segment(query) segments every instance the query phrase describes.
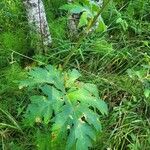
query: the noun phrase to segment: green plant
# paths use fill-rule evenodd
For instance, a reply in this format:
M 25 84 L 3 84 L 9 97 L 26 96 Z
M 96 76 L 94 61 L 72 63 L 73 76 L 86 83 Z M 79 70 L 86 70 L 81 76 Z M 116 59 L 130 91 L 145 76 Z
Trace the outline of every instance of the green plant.
M 0 23 L 1 21 L 0 27 L 6 31 L 6 30 L 8 31 L 12 31 L 10 30 L 14 29 L 14 25 L 16 27 L 20 27 L 20 23 L 17 22 L 20 21 L 20 20 L 25 23 L 24 21 L 24 17 L 25 15 L 23 9 L 23 5 L 22 1 L 18 0 L 17 1 L 13 1 L 1 0 L 0 5 Z
M 0 147 L 2 147 L 2 150 L 4 150 L 6 147 L 6 145 L 4 141 L 5 141 L 7 134 L 10 134 L 10 132 L 15 131 L 20 132 L 18 133 L 23 133 L 21 128 L 18 124 L 18 123 L 12 115 L 8 112 L 0 107 L 0 137 L 1 141 L 0 143 Z
M 58 141 L 63 141 L 67 140 L 66 145 L 66 149 L 70 149 L 73 148 L 79 150 L 85 150 L 92 146 L 92 141 L 96 141 L 96 134 L 101 131 L 101 124 L 99 118 L 101 112 L 102 116 L 108 112 L 106 103 L 99 98 L 98 90 L 96 86 L 93 84 L 88 83 L 84 83 L 78 80 L 81 75 L 78 71 L 74 69 L 64 73 L 56 69 L 52 66 L 49 65 L 44 68 L 35 68 L 29 72 L 29 78 L 26 80 L 21 82 L 20 88 L 26 87 L 30 87 L 30 89 L 35 90 L 39 93 L 31 97 L 31 103 L 28 107 L 25 116 L 26 123 L 32 127 L 35 123 L 40 123 L 46 125 L 51 125 L 51 133 L 52 143 Z
M 103 148 L 99 148 L 99 150 L 104 150 L 108 147 L 111 149 L 118 150 L 122 150 L 126 149 L 133 150 L 138 150 L 142 149 L 147 150 L 150 148 L 149 139 L 149 132 L 150 134 L 149 125 L 150 125 L 148 120 L 149 119 L 144 116 L 146 116 L 145 112 L 146 110 L 144 106 L 143 100 L 140 100 L 135 98 L 127 99 L 123 99 L 120 104 L 120 106 L 114 107 L 112 112 L 109 116 L 109 118 L 104 122 L 108 125 L 105 125 L 104 132 L 103 131 L 105 138 L 101 137 L 100 142 L 101 142 L 103 138 L 104 141 Z
M 109 4 L 110 0 L 107 0 L 101 7 L 96 3 L 89 0 L 84 0 L 86 1 L 72 3 L 64 5 L 60 8 L 66 10 L 72 13 L 73 14 L 80 14 L 81 12 L 81 16 L 79 20 L 78 28 L 85 27 L 83 31 L 80 34 L 79 38 L 74 40 L 77 42 L 75 46 L 71 49 L 71 51 L 68 56 L 67 56 L 63 66 L 64 67 L 66 66 L 71 58 L 75 53 L 75 52 L 79 50 L 81 45 L 84 40 L 88 35 L 97 23 L 98 23 L 97 28 L 98 26 L 97 31 L 105 31 L 106 29 L 106 27 L 102 19 L 101 15 L 104 10 L 108 4 Z M 82 5 L 80 4 L 81 2 L 82 4 Z
M 143 69 L 142 66 L 140 70 L 136 70 L 130 69 L 128 70 L 128 74 L 133 80 L 137 81 L 141 84 L 141 88 L 145 97 L 145 98 L 149 98 L 150 96 L 150 78 L 149 69 L 150 69 L 149 65 L 143 65 Z
M 22 132 L 21 128 L 20 127 L 13 117 L 14 116 L 10 116 L 12 115 L 10 114 L 1 108 L 0 109 L 0 113 L 2 113 L 1 116 L 2 118 L 3 115 L 8 118 L 6 119 L 9 120 L 10 123 L 11 121 L 12 125 L 11 124 L 3 123 L 5 122 L 0 122 L 0 129 L 6 128 L 6 127 L 18 130 Z M 0 119 L 1 119 L 1 118 L 0 117 Z
M 81 0 L 83 1 L 79 0 L 81 1 L 76 1 L 72 3 L 63 5 L 63 6 L 60 8 L 68 11 L 72 14 L 78 14 L 82 13 L 81 14 L 79 19 L 78 28 L 84 27 L 87 27 L 86 31 L 88 32 L 88 31 L 91 27 L 91 25 L 95 17 L 100 9 L 100 5 L 97 3 L 93 1 L 89 0 Z M 99 16 L 95 19 L 98 21 L 97 30 L 98 31 L 106 31 L 106 27 L 102 18 L 102 17 Z

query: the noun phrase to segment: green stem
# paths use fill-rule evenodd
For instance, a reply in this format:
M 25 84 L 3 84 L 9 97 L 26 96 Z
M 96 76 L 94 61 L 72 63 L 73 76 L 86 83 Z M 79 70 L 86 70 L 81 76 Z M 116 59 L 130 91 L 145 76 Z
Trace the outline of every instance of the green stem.
M 66 56 L 66 60 L 63 65 L 63 68 L 65 68 L 71 58 L 78 49 L 80 46 L 83 40 L 88 36 L 89 32 L 91 29 L 95 24 L 98 18 L 104 10 L 111 0 L 109 0 L 105 3 L 104 4 L 100 10 L 99 10 L 97 14 L 93 19 L 87 28 L 86 31 L 82 34 L 81 35 L 77 42 L 76 46 L 74 46 L 71 50 L 71 51 L 67 57 Z

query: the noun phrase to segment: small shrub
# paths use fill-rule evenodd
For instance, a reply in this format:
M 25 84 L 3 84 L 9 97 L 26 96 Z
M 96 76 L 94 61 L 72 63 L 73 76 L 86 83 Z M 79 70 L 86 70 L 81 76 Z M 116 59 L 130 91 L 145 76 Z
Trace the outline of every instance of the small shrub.
M 88 150 L 88 148 L 92 146 L 92 141 L 96 141 L 96 133 L 101 131 L 101 124 L 99 118 L 101 112 L 102 115 L 107 114 L 107 106 L 104 101 L 99 98 L 98 89 L 94 84 L 79 82 L 78 80 L 81 75 L 76 69 L 64 73 L 60 71 L 49 65 L 44 68 L 35 68 L 29 72 L 29 78 L 26 80 L 21 82 L 20 88 L 25 87 L 29 87 L 33 90 L 37 90 L 38 94 L 31 96 L 31 103 L 28 107 L 25 116 L 25 123 L 30 126 L 32 126 L 36 123 L 45 125 L 46 126 L 51 126 L 50 130 L 51 130 L 51 143 L 57 143 L 57 141 L 64 143 L 66 140 L 66 149 L 74 148 L 78 150 Z

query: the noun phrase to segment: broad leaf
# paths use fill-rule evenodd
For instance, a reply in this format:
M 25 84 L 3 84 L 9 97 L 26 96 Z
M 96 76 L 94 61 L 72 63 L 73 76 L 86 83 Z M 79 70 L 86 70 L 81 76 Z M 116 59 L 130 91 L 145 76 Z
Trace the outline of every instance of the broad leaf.
M 93 84 L 88 83 L 84 83 L 78 80 L 81 75 L 78 71 L 74 69 L 67 72 L 68 73 L 63 73 L 59 71 L 55 68 L 50 65 L 44 68 L 36 68 L 29 72 L 29 79 L 23 82 L 22 87 L 31 86 L 32 84 L 32 88 L 39 89 L 38 92 L 39 95 L 35 95 L 31 97 L 31 103 L 28 107 L 25 116 L 25 120 L 28 125 L 33 126 L 36 122 L 50 127 L 51 129 L 51 135 L 52 139 L 51 143 L 55 143 L 66 142 L 66 150 L 69 150 L 73 148 L 77 150 L 87 150 L 92 146 L 92 142 L 96 140 L 96 133 L 101 130 L 100 113 L 103 115 L 107 114 L 108 110 L 107 106 L 104 101 L 99 98 L 99 93 L 97 87 Z
M 52 102 L 47 99 L 46 97 L 42 96 L 33 96 L 29 99 L 31 99 L 31 103 L 28 107 L 27 111 L 25 115 L 27 124 L 33 125 L 35 122 L 42 123 L 44 120 L 45 125 L 46 124 L 50 121 L 50 119 L 52 116 Z

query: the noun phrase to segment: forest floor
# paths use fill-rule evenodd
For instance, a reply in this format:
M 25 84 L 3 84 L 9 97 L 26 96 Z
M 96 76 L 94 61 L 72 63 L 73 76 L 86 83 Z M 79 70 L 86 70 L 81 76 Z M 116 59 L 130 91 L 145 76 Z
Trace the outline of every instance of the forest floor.
M 102 33 L 92 33 L 82 44 L 80 53 L 73 56 L 66 67 L 67 70 L 75 68 L 81 72 L 83 81 L 89 82 L 97 85 L 101 99 L 105 100 L 109 108 L 108 116 L 101 117 L 102 131 L 98 136 L 98 140 L 94 144 L 94 149 L 99 150 L 103 150 L 107 149 L 114 150 L 150 150 L 150 71 L 150 1 L 148 0 L 115 0 L 111 2 L 105 11 L 102 15 L 104 21 L 108 28 L 106 32 Z M 28 70 L 36 66 L 41 66 L 41 62 L 45 64 L 50 64 L 56 66 L 62 66 L 64 59 L 68 54 L 72 44 L 69 38 L 70 34 L 67 28 L 67 16 L 59 9 L 65 2 L 65 0 L 54 0 L 45 2 L 45 6 L 50 29 L 53 41 L 53 45 L 46 56 L 33 54 L 32 44 L 34 43 L 34 39 L 30 39 L 28 24 L 25 15 L 25 11 L 22 4 L 22 1 L 18 0 L 13 1 L 1 0 L 0 5 L 0 92 L 0 149 L 5 150 L 30 150 L 37 149 L 38 145 L 45 142 L 45 136 L 36 132 L 38 127 L 27 128 L 23 121 L 25 111 L 29 103 L 29 96 L 32 94 L 26 90 L 19 90 L 19 82 L 26 78 Z M 38 149 L 41 150 L 45 150 L 44 148 Z

